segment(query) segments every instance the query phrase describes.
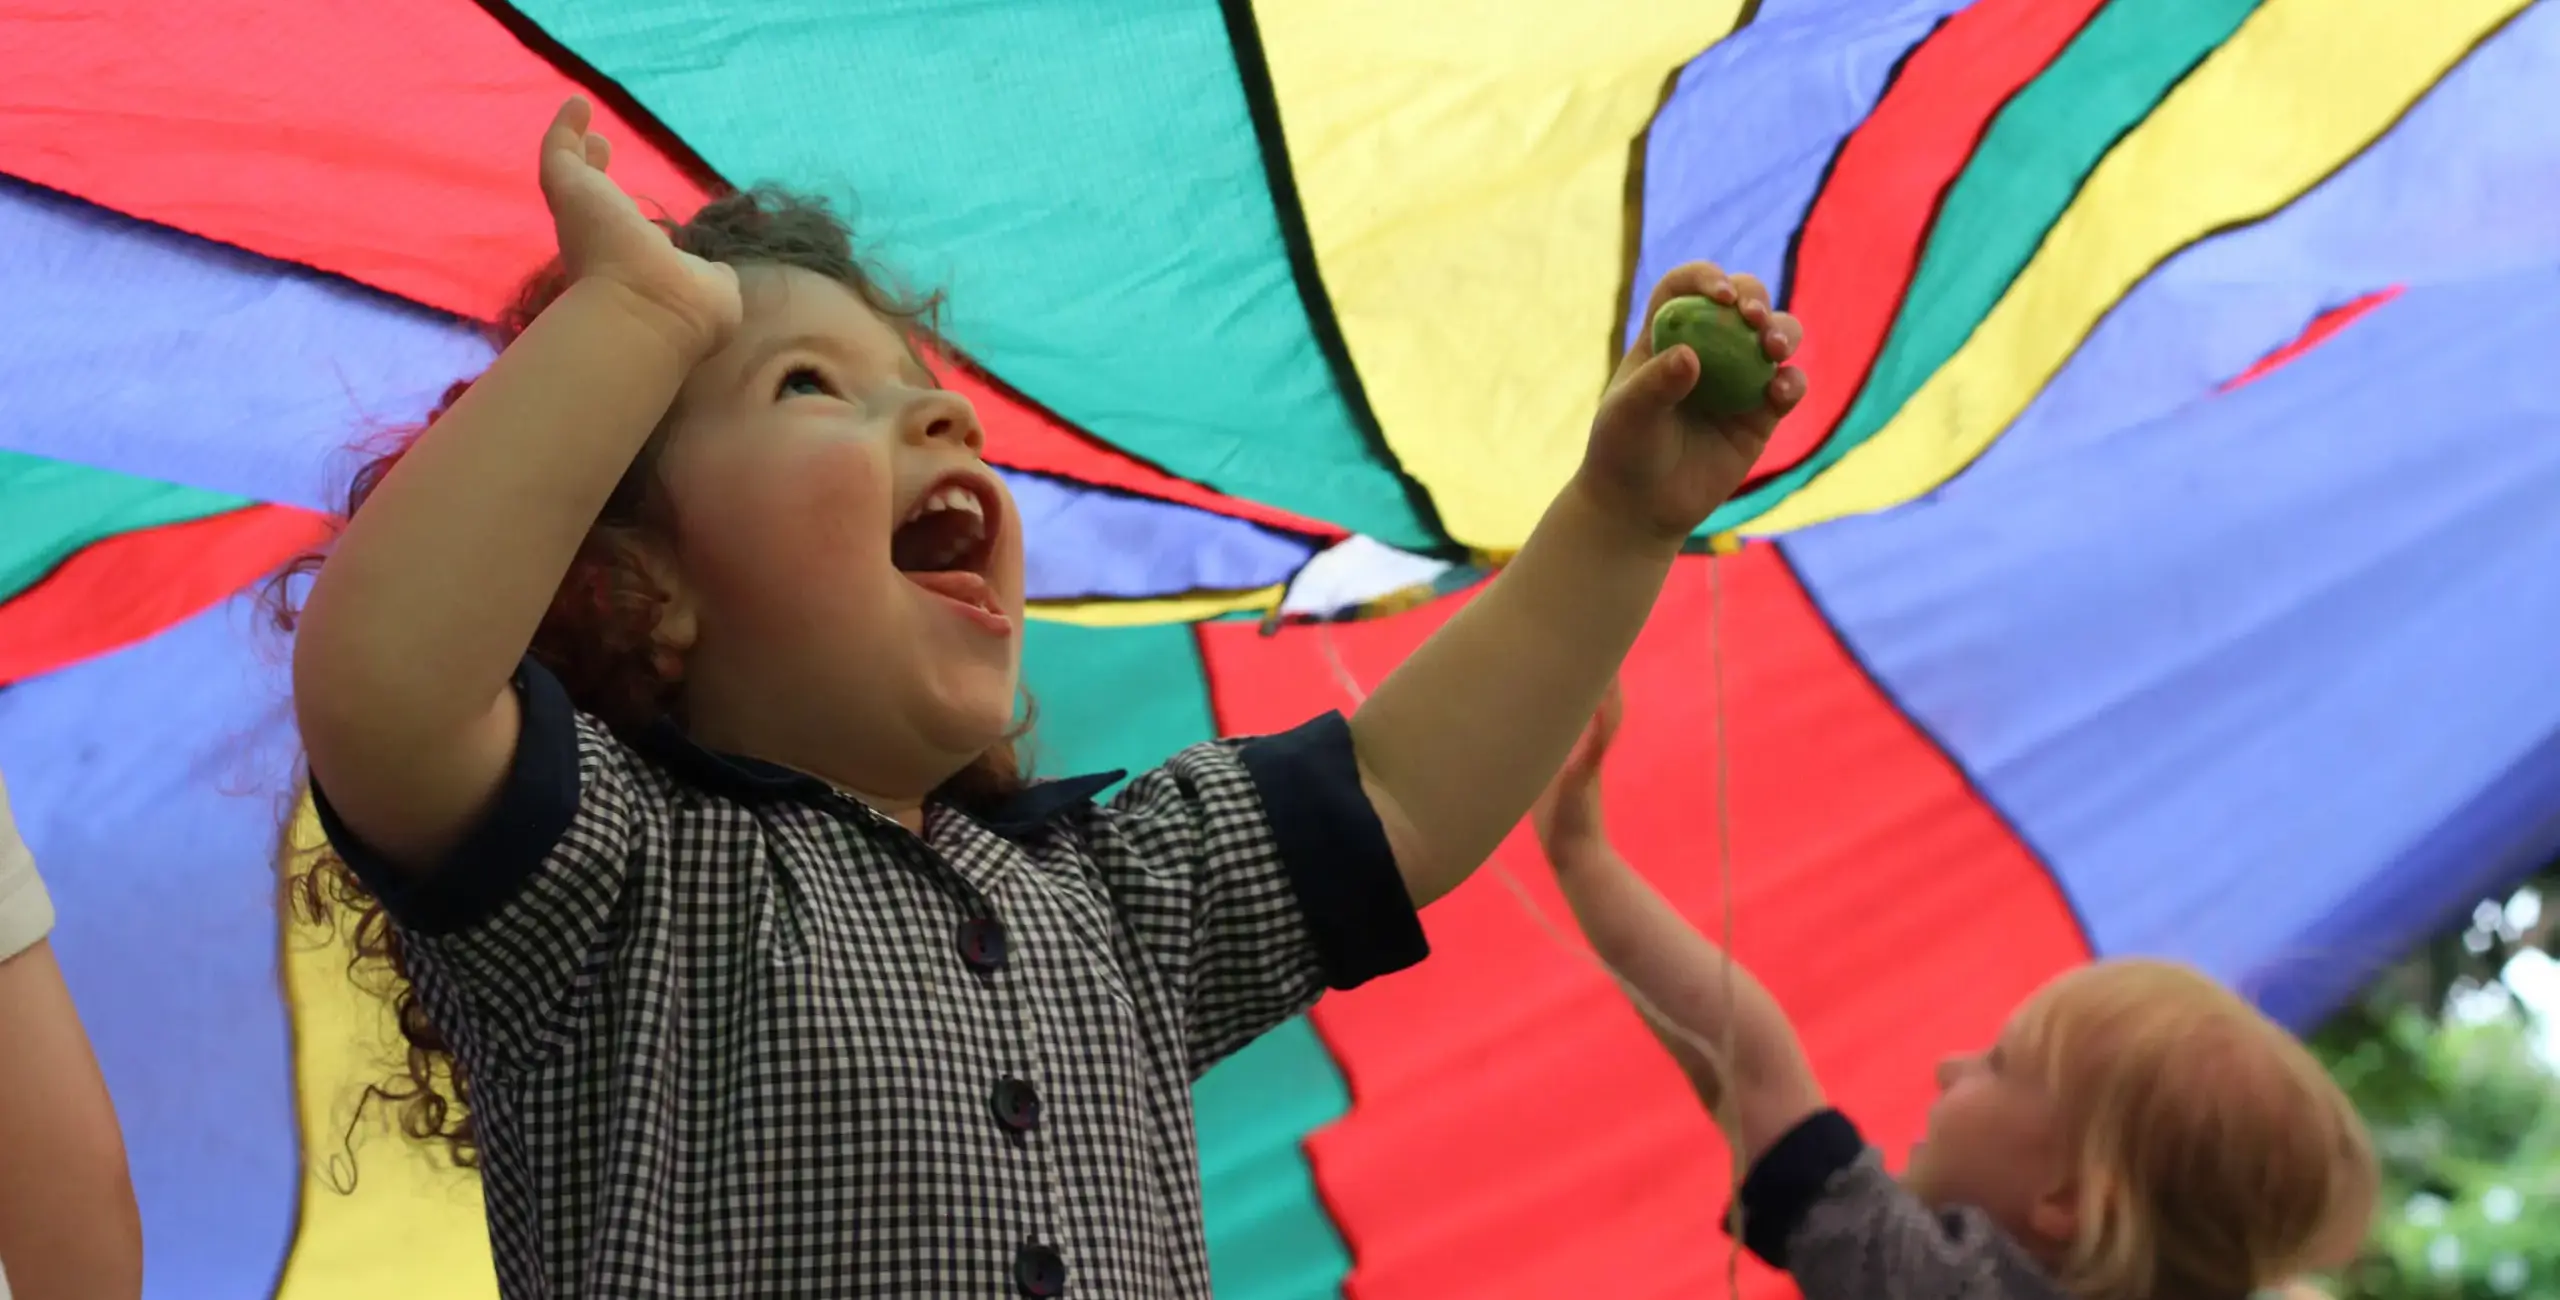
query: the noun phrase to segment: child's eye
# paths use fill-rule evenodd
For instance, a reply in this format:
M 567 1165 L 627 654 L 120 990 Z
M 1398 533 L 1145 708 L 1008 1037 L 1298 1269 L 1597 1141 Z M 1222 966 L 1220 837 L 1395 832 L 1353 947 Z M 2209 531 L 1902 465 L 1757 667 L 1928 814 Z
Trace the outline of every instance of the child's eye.
M 802 395 L 838 396 L 834 386 L 819 369 L 809 366 L 794 366 L 782 376 L 777 391 L 777 398 Z

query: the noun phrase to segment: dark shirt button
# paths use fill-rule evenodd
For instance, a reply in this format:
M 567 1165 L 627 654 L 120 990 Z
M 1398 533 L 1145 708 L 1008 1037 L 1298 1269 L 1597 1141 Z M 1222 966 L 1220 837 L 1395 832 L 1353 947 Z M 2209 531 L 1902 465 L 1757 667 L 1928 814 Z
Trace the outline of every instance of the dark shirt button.
M 1018 1133 L 1028 1132 L 1037 1126 L 1041 1104 L 1037 1090 L 1030 1083 L 1007 1077 L 996 1084 L 991 1096 L 991 1107 L 997 1121 L 1008 1129 Z
M 972 969 L 981 973 L 993 973 L 1003 965 L 1007 950 L 1006 939 L 1001 923 L 992 917 L 972 917 L 960 924 L 957 934 L 958 950 L 965 963 Z
M 1055 1249 L 1044 1245 L 1026 1245 L 1018 1251 L 1014 1265 L 1015 1280 L 1022 1294 L 1029 1297 L 1055 1297 L 1065 1294 L 1067 1271 L 1063 1259 Z

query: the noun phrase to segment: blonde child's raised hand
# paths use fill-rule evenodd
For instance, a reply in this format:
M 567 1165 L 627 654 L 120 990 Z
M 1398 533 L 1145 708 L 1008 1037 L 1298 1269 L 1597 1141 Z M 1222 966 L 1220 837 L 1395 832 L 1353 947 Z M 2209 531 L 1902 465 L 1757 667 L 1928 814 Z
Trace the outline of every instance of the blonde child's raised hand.
M 1773 309 L 1764 284 L 1748 274 L 1729 277 L 1714 264 L 1700 262 L 1676 267 L 1655 286 L 1643 320 L 1649 321 L 1673 298 L 1696 294 L 1733 307 L 1759 335 L 1765 356 L 1780 364 L 1768 384 L 1762 407 L 1739 415 L 1706 419 L 1683 411 L 1679 404 L 1698 380 L 1701 362 L 1687 347 L 1656 354 L 1649 329 L 1642 330 L 1622 360 L 1596 415 L 1579 483 L 1599 497 L 1603 510 L 1640 524 L 1648 534 L 1672 546 L 1683 541 L 1742 484 L 1780 419 L 1804 397 L 1808 382 L 1802 370 L 1784 364 L 1802 342 L 1802 326 L 1790 315 Z
M 1615 681 L 1558 773 L 1531 809 L 1532 824 L 1552 864 L 1560 867 L 1579 851 L 1605 845 L 1605 827 L 1599 781 L 1607 753 L 1623 715 L 1623 696 Z
M 683 252 L 607 173 L 612 151 L 608 139 L 591 131 L 593 108 L 585 97 L 573 97 L 564 103 L 541 138 L 540 185 L 554 220 L 559 249 L 570 281 L 607 278 L 628 290 L 668 328 L 680 350 L 697 357 L 716 349 L 736 328 L 742 316 L 742 297 L 735 268 Z

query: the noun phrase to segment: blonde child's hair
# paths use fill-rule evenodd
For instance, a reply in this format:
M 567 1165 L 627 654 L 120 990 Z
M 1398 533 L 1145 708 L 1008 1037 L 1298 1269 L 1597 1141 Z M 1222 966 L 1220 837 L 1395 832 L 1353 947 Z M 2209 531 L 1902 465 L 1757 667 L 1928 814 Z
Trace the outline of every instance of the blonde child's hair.
M 2161 960 L 2110 960 L 2069 972 L 2049 984 L 2020 1012 L 2015 1049 L 2022 1067 L 2037 1072 L 2056 1100 L 2065 1139 L 2076 1147 L 2079 1232 L 2057 1265 L 2057 1281 L 2081 1300 L 2238 1297 L 2351 1256 L 2373 1211 L 2378 1175 L 2368 1133 L 2343 1092 L 2301 1042 L 2238 996 L 2193 968 Z

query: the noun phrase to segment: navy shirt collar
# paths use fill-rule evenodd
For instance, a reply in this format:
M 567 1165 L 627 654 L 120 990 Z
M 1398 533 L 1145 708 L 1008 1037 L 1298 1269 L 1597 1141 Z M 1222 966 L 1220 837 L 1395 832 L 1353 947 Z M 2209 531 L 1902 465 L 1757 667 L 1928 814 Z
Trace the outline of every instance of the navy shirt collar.
M 662 718 L 648 726 L 638 737 L 638 748 L 687 782 L 713 792 L 752 802 L 797 799 L 823 801 L 835 793 L 834 788 L 816 777 L 764 760 L 716 751 L 698 744 L 671 720 Z M 1033 835 L 1060 816 L 1093 803 L 1097 795 L 1127 774 L 1116 770 L 1036 783 L 1001 799 L 953 804 L 991 831 L 1015 840 Z

